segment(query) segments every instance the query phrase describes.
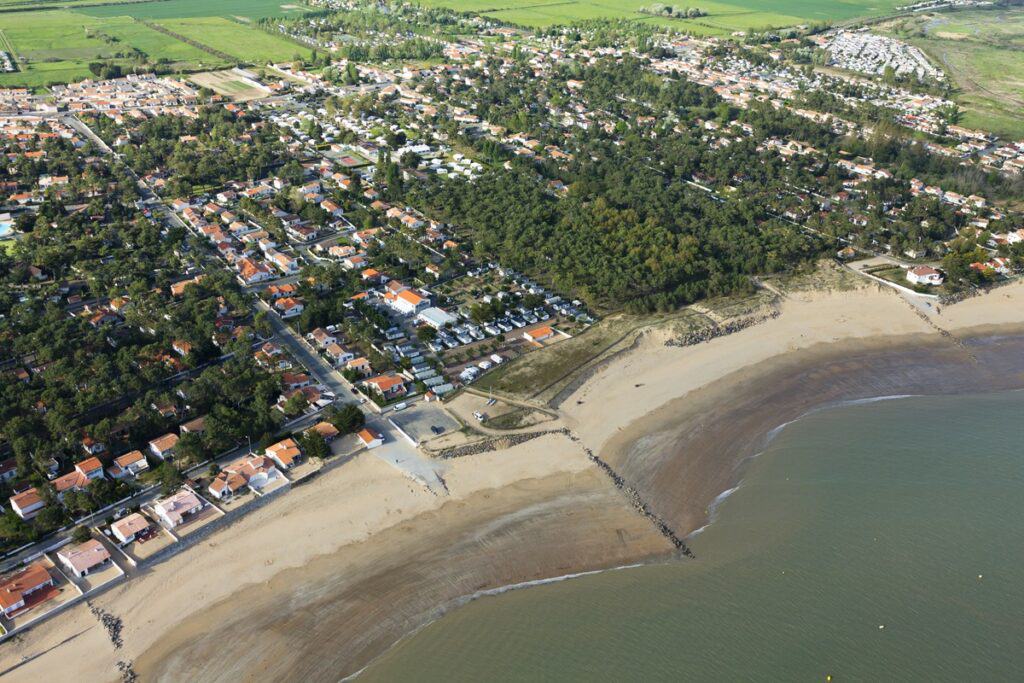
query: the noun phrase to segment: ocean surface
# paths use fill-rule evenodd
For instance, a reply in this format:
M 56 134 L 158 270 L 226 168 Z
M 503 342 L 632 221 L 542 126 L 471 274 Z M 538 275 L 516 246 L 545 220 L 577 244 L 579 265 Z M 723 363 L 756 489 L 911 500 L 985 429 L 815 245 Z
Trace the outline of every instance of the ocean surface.
M 814 413 L 782 429 L 762 454 L 750 462 L 741 485 L 716 506 L 713 523 L 690 540 L 698 559 L 613 571 L 484 597 L 446 615 L 389 651 L 359 676 L 364 681 L 568 681 L 623 680 L 831 681 L 1010 681 L 1024 678 L 1024 392 L 998 395 L 898 399 L 841 406 Z

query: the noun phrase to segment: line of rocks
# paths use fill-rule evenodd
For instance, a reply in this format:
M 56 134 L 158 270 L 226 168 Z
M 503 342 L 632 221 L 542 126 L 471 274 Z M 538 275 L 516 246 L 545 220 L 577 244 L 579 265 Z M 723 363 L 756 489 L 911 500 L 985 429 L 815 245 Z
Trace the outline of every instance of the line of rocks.
M 915 314 L 934 330 L 941 336 L 960 348 L 975 363 L 979 363 L 978 358 L 962 339 L 936 324 L 928 315 L 909 302 L 907 302 Z
M 953 293 L 939 296 L 939 303 L 943 305 L 950 306 L 968 299 L 987 294 L 996 289 L 1012 284 L 1018 281 L 1015 277 L 1014 279 L 1007 279 L 978 286 L 974 286 L 967 289 L 963 289 Z
M 134 670 L 132 662 L 128 661 L 118 661 L 116 666 L 121 675 L 123 683 L 136 683 L 138 676 Z
M 558 429 L 525 433 L 512 434 L 495 437 L 462 446 L 454 446 L 437 451 L 431 455 L 439 459 L 450 459 L 470 456 L 512 447 L 545 435 L 555 433 L 563 433 L 565 429 Z
M 649 508 L 635 489 L 627 484 L 623 478 L 606 462 L 581 443 L 579 437 L 565 428 L 563 431 L 569 439 L 581 445 L 589 460 L 599 467 L 612 481 L 614 486 L 625 494 L 636 511 L 651 522 L 664 537 L 668 539 L 681 554 L 691 558 L 696 557 L 683 540 L 678 537 L 668 524 Z
M 672 338 L 665 342 L 665 346 L 676 347 L 687 347 L 710 341 L 717 338 L 738 332 L 771 319 L 778 318 L 781 314 L 779 310 L 774 310 L 767 314 L 751 316 L 685 333 L 678 337 Z
M 115 649 L 120 649 L 123 644 L 121 636 L 123 625 L 122 619 L 100 608 L 90 604 L 90 611 L 99 621 L 107 633 Z

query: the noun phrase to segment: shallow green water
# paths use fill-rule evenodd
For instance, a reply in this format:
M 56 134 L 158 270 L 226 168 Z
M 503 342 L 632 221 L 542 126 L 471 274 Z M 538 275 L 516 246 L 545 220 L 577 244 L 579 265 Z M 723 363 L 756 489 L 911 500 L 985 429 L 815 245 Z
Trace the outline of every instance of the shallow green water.
M 363 673 L 362 681 L 622 680 L 823 680 L 830 673 L 833 680 L 1020 681 L 1024 670 L 1024 393 L 989 396 L 902 399 L 841 407 L 813 414 L 784 429 L 750 466 L 741 487 L 719 506 L 715 522 L 691 541 L 699 560 L 616 571 L 482 598 L 450 614 L 399 645 Z

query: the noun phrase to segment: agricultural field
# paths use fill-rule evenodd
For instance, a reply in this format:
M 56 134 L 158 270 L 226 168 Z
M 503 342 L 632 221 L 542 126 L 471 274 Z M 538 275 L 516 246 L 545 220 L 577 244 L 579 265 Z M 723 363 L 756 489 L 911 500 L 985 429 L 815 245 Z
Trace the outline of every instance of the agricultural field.
M 74 8 L 37 11 L 1 11 L 7 8 L 22 6 L 13 0 L 0 0 L 0 42 L 16 55 L 22 68 L 20 72 L 0 75 L 0 86 L 40 87 L 92 77 L 89 62 L 108 61 L 127 67 L 157 64 L 175 73 L 219 69 L 241 62 L 264 63 L 268 60 L 289 60 L 297 54 L 308 55 L 309 49 L 247 25 L 252 19 L 303 12 L 301 8 L 274 0 L 168 0 L 85 6 L 76 2 Z M 199 44 L 194 45 L 150 27 L 143 22 L 158 24 Z M 219 57 L 203 49 L 204 45 L 228 55 Z
M 219 94 L 230 98 L 235 101 L 245 101 L 267 96 L 270 91 L 254 81 L 248 79 L 232 70 L 192 74 L 188 80 L 197 87 L 205 87 Z
M 901 0 L 718 0 L 686 2 L 680 5 L 702 9 L 708 15 L 694 19 L 676 19 L 665 17 L 654 17 L 641 11 L 655 2 L 648 0 L 420 0 L 425 4 L 478 13 L 520 25 L 540 27 L 601 18 L 629 18 L 648 21 L 694 33 L 717 35 L 746 30 L 788 26 L 824 21 L 838 21 L 890 12 Z
M 963 125 L 986 129 L 1007 137 L 1024 138 L 1024 9 L 992 10 L 931 14 L 887 22 L 880 30 L 917 45 L 946 70 L 958 89 L 955 98 L 964 113 Z
M 311 53 L 309 48 L 277 36 L 222 17 L 196 17 L 192 18 L 159 20 L 158 24 L 174 32 L 234 57 L 243 62 L 263 64 L 269 61 L 285 61 L 293 59 L 297 55 L 308 57 Z
M 246 19 L 255 19 L 274 16 L 284 16 L 300 14 L 305 11 L 299 3 L 290 3 L 285 0 L 153 0 L 155 1 L 116 5 L 102 5 L 75 10 L 96 17 L 109 17 L 127 15 L 148 20 L 176 19 L 195 17 L 234 17 Z

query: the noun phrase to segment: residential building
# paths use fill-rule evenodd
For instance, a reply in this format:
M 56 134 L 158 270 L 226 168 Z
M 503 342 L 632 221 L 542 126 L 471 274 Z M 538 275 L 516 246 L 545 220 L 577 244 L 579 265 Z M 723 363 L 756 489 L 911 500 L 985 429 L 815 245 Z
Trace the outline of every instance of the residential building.
M 167 433 L 149 442 L 149 448 L 151 453 L 158 459 L 163 460 L 174 456 L 174 450 L 179 440 L 178 435 L 171 433 Z
M 7 618 L 28 606 L 30 596 L 54 584 L 53 579 L 45 565 L 41 562 L 37 561 L 3 580 L 0 584 L 0 607 Z
M 139 513 L 133 513 L 120 520 L 115 521 L 110 527 L 113 535 L 122 545 L 132 542 L 138 537 L 146 532 L 150 527 L 149 521 Z
M 375 448 L 383 444 L 383 436 L 367 428 L 365 428 L 358 432 L 357 435 L 361 443 L 368 449 Z
M 322 421 L 306 430 L 309 432 L 315 432 L 321 436 L 328 443 L 335 439 L 340 433 L 338 429 L 332 424 L 326 421 Z
M 38 493 L 37 489 L 33 487 L 19 493 L 13 496 L 9 499 L 12 509 L 21 519 L 26 520 L 30 519 L 36 516 L 41 509 L 45 507 L 45 503 Z
M 932 286 L 937 286 L 942 284 L 944 278 L 940 271 L 928 266 L 918 266 L 908 270 L 906 274 L 906 278 L 910 283 Z
M 183 488 L 174 494 L 155 503 L 153 509 L 155 513 L 165 525 L 171 528 L 176 528 L 203 509 L 204 503 L 195 492 L 187 488 Z
M 295 464 L 302 454 L 296 443 L 293 439 L 289 438 L 276 443 L 268 447 L 265 451 L 265 455 L 270 458 L 280 467 L 285 470 L 289 469 Z
M 247 486 L 256 491 L 282 477 L 271 458 L 263 456 L 252 455 L 225 466 L 209 485 L 209 493 L 220 500 L 225 500 L 231 497 Z
M 106 471 L 112 479 L 120 479 L 126 477 L 135 477 L 139 474 L 149 469 L 148 461 L 142 452 L 138 450 L 134 450 L 116 458 L 112 464 Z
M 361 384 L 374 393 L 387 400 L 407 394 L 407 389 L 405 383 L 405 379 L 396 375 L 381 375 L 364 380 Z
M 71 546 L 67 546 L 57 551 L 57 558 L 66 568 L 78 578 L 82 578 L 106 565 L 112 559 L 105 546 L 98 539 L 91 539 L 83 543 Z

